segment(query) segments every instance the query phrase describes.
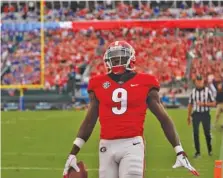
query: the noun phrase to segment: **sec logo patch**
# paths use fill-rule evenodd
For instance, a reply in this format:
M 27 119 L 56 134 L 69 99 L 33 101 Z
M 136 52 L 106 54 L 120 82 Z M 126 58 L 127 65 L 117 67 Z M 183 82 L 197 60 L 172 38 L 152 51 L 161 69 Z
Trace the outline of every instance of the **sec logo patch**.
M 105 89 L 109 88 L 111 84 L 109 84 L 111 83 L 107 81 L 103 83 L 103 88 Z

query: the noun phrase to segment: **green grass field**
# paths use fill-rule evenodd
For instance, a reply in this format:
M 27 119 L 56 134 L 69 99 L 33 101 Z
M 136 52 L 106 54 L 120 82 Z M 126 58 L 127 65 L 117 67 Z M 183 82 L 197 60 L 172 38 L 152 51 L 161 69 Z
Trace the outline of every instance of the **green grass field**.
M 2 125 L 2 146 L 1 150 L 2 162 L 2 178 L 62 178 L 62 172 L 64 164 L 73 142 L 81 122 L 85 116 L 85 111 L 52 111 L 48 112 L 2 112 L 1 127 Z M 146 153 L 146 178 L 187 178 L 194 177 L 185 169 L 172 169 L 175 159 L 175 153 L 166 139 L 157 120 L 148 112 L 145 125 Z M 169 115 L 172 117 L 175 123 L 183 145 L 193 166 L 199 170 L 201 175 L 200 178 L 213 178 L 214 160 L 219 159 L 222 136 L 221 135 L 220 129 L 212 130 L 214 154 L 211 158 L 207 154 L 207 150 L 202 128 L 200 126 L 200 136 L 202 157 L 196 160 L 192 158 L 194 153 L 192 133 L 192 128 L 187 126 L 186 121 L 187 110 L 168 110 Z M 90 139 L 83 148 L 78 156 L 79 160 L 83 160 L 86 164 L 89 170 L 89 178 L 98 178 L 98 154 L 99 132 L 99 123 L 93 133 Z M 214 119 L 214 111 L 212 114 L 212 122 Z

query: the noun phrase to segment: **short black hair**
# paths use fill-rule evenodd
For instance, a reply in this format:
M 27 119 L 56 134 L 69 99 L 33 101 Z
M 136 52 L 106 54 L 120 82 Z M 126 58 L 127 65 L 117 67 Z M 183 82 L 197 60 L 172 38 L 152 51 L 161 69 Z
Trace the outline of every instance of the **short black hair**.
M 202 80 L 204 78 L 200 75 L 197 75 L 196 78 L 196 80 Z

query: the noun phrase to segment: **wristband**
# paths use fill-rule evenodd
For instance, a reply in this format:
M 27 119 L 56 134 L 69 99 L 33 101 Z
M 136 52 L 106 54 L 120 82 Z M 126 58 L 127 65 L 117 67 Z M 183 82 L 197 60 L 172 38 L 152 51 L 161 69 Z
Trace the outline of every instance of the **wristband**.
M 85 144 L 85 141 L 81 138 L 76 138 L 73 143 L 74 144 L 80 148 Z
M 184 152 L 184 151 L 181 145 L 177 145 L 179 146 L 174 147 L 174 149 L 176 153 L 183 152 Z

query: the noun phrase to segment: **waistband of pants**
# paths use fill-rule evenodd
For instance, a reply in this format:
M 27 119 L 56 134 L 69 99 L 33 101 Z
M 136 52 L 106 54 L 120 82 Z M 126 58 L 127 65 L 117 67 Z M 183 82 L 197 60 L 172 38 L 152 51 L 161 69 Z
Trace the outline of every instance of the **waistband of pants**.
M 101 138 L 100 143 L 105 143 L 103 144 L 110 143 L 108 144 L 114 143 L 115 144 L 122 143 L 128 141 L 135 141 L 133 140 L 138 141 L 143 141 L 143 137 L 141 136 L 134 136 L 136 137 L 126 138 L 116 139 L 112 140 L 102 139 Z
M 209 111 L 201 112 L 196 112 L 196 111 L 191 114 L 193 115 L 209 115 L 211 113 Z

